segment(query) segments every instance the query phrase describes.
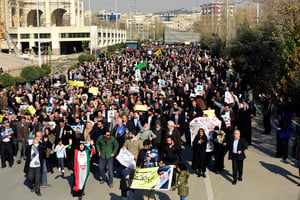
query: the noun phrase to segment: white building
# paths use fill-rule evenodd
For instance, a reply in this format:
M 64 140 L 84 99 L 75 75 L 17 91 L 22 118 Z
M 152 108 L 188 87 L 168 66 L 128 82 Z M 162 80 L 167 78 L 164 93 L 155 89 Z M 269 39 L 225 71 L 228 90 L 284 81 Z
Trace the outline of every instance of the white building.
M 68 54 L 82 51 L 84 43 L 86 43 L 94 50 L 110 45 L 127 41 L 126 40 L 126 31 L 93 26 L 84 26 L 84 13 L 83 0 L 18 0 L 8 0 L 8 11 L 7 30 L 9 33 L 8 46 L 18 52 L 23 52 L 27 49 L 34 49 L 37 53 L 38 39 L 38 34 L 40 38 L 41 47 L 50 47 L 52 54 L 58 55 L 61 54 Z

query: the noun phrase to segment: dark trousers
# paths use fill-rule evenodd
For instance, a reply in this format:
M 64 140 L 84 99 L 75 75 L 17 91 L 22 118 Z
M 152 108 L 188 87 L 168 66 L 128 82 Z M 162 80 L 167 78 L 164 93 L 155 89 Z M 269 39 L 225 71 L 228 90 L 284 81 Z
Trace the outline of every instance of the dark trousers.
M 39 193 L 40 191 L 40 185 L 41 173 L 41 169 L 40 167 L 32 168 L 30 167 L 28 171 L 28 177 L 30 185 L 30 188 L 34 188 L 36 193 Z
M 5 167 L 6 165 L 5 163 L 6 159 L 8 160 L 9 164 L 9 166 L 12 166 L 13 164 L 13 153 L 12 146 L 11 142 L 1 142 L 1 161 L 2 167 Z
M 64 158 L 57 158 L 58 163 L 58 167 L 59 167 L 62 169 L 60 170 L 64 170 Z
M 113 168 L 114 158 L 104 159 L 105 158 L 100 158 L 99 161 L 99 167 L 101 180 L 106 181 L 108 181 L 108 184 L 113 184 Z M 108 169 L 108 179 L 105 173 L 106 166 Z
M 271 118 L 270 120 L 271 116 L 270 114 L 265 114 L 267 115 L 263 115 L 263 123 L 265 131 L 264 130 L 265 134 L 270 134 L 271 132 Z
M 242 178 L 243 172 L 243 160 L 240 160 L 239 161 L 238 156 L 237 154 L 233 154 L 232 159 L 232 164 L 233 176 L 233 180 L 236 181 L 237 179 L 237 177 Z

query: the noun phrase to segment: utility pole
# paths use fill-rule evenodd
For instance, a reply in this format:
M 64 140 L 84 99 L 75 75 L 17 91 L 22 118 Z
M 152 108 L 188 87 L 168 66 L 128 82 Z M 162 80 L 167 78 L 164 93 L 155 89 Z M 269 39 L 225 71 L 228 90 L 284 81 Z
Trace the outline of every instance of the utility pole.
M 90 0 L 89 1 L 89 20 L 90 34 L 90 55 L 92 55 L 92 41 L 91 26 L 91 4 Z
M 260 10 L 259 9 L 260 5 L 259 4 L 259 0 L 257 0 L 256 6 L 257 8 L 256 16 L 257 20 L 257 24 L 259 24 L 260 20 Z
M 212 13 L 211 11 L 212 15 L 212 33 L 214 33 L 214 17 L 215 19 L 214 12 L 215 8 L 214 4 L 214 0 L 212 0 L 212 7 L 211 5 Z
M 228 46 L 229 40 L 229 0 L 226 0 L 226 46 Z
M 42 64 L 41 57 L 41 49 L 40 34 L 40 29 L 39 31 L 40 27 L 40 23 L 39 19 L 40 21 L 39 12 L 39 2 L 40 1 L 36 0 L 37 8 L 36 12 L 37 22 L 37 30 L 38 34 L 37 32 L 38 38 L 38 60 L 39 66 L 40 68 Z

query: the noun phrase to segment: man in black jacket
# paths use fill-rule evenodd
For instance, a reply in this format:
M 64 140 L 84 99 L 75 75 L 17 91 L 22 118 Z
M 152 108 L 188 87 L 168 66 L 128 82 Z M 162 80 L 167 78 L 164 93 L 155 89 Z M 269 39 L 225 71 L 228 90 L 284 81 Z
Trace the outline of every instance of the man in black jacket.
M 245 139 L 241 138 L 240 137 L 240 132 L 239 130 L 235 130 L 234 133 L 234 138 L 229 147 L 229 159 L 233 160 L 232 161 L 233 179 L 232 184 L 235 185 L 237 181 L 237 180 L 242 181 L 243 169 L 243 161 L 246 157 L 244 152 L 247 148 L 247 143 Z

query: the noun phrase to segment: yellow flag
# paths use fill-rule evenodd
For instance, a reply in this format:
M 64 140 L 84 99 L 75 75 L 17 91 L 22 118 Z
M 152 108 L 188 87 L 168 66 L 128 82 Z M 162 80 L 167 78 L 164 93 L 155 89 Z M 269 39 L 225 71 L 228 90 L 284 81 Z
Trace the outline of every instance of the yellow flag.
M 156 56 L 160 56 L 162 53 L 161 49 L 160 48 L 154 53 Z
M 27 106 L 26 110 L 30 115 L 34 115 L 36 112 L 36 110 L 32 105 L 28 107 Z

